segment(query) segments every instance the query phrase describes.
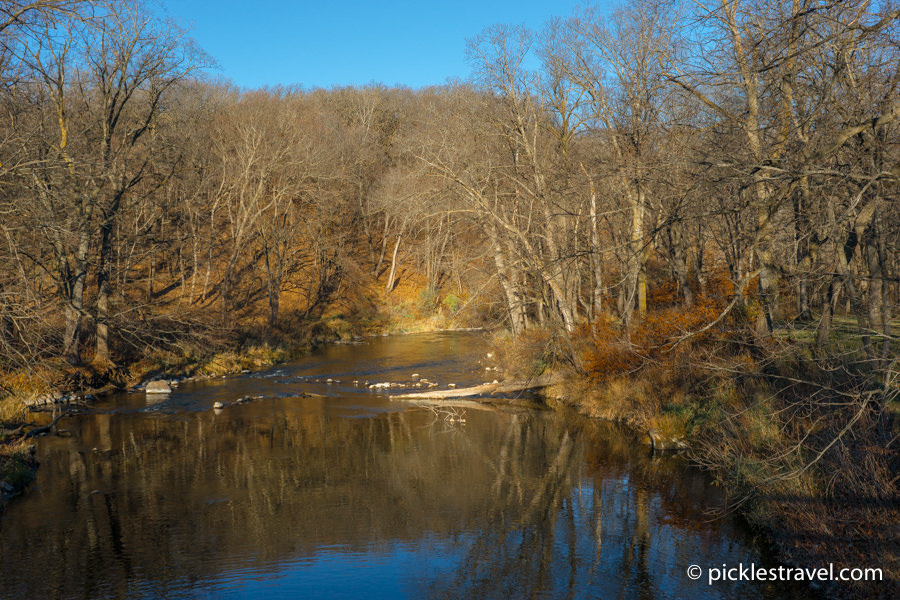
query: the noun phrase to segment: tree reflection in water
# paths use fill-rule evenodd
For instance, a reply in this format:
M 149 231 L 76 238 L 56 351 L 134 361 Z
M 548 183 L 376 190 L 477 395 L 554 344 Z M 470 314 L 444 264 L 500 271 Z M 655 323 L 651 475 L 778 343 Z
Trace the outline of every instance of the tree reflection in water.
M 271 597 L 272 592 L 301 595 L 313 589 L 362 597 L 389 596 L 466 598 L 697 597 L 776 597 L 783 590 L 696 585 L 684 576 L 685 566 L 760 561 L 757 550 L 730 521 L 710 522 L 706 509 L 717 501 L 703 476 L 685 468 L 677 459 L 652 459 L 633 439 L 614 427 L 554 413 L 468 408 L 466 424 L 453 424 L 422 408 L 384 412 L 335 410 L 329 398 L 292 398 L 232 407 L 221 413 L 81 415 L 71 427 L 78 435 L 42 441 L 38 487 L 12 504 L 0 522 L 0 594 L 7 598 L 205 597 Z

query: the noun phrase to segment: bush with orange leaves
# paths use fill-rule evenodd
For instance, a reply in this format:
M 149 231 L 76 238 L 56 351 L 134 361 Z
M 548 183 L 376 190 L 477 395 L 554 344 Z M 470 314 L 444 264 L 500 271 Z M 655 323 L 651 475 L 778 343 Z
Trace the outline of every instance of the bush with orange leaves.
M 599 317 L 584 334 L 590 341 L 581 362 L 593 381 L 600 382 L 614 376 L 634 372 L 650 362 L 655 364 L 673 362 L 696 344 L 704 342 L 721 333 L 719 326 L 708 327 L 721 315 L 726 303 L 721 296 L 716 298 L 701 295 L 691 307 L 679 306 L 657 309 L 648 313 L 644 319 L 634 321 L 629 333 L 609 315 Z

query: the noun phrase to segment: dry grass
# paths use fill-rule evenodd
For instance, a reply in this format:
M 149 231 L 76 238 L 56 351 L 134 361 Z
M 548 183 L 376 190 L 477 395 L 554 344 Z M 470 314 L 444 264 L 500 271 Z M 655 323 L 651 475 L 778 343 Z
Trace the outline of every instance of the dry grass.
M 263 344 L 258 346 L 250 346 L 240 351 L 223 351 L 203 360 L 196 372 L 204 376 L 218 376 L 236 373 L 246 369 L 253 370 L 273 365 L 286 360 L 290 356 L 287 350 Z
M 4 429 L 16 426 L 26 421 L 28 411 L 24 401 L 20 395 L 16 397 L 11 397 L 0 400 L 0 429 Z
M 29 450 L 29 445 L 21 443 L 21 435 L 10 435 L 11 431 L 16 430 L 27 421 L 28 412 L 21 396 L 3 398 L 0 402 L 0 480 L 12 486 L 14 490 L 19 490 L 32 481 L 36 464 Z
M 367 333 L 382 331 L 390 333 L 419 333 L 469 325 L 474 317 L 473 311 L 468 309 L 467 299 L 466 295 L 440 290 L 429 290 L 423 277 L 413 273 L 403 277 L 391 292 L 387 292 L 380 282 L 374 282 L 367 292 L 367 296 L 372 300 L 374 311 L 371 317 L 372 328 Z
M 0 400 L 8 398 L 15 399 L 20 402 L 25 399 L 32 398 L 51 393 L 60 379 L 63 365 L 54 363 L 49 363 L 41 365 L 36 365 L 32 368 L 0 373 Z M 4 418 L 0 414 L 0 423 L 5 422 Z M 0 408 L 0 411 L 9 410 Z

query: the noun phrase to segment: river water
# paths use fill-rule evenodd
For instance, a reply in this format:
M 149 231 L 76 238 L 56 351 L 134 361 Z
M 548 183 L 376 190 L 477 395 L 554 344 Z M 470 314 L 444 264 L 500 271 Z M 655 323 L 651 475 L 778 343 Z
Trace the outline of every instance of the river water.
M 64 419 L 63 433 L 38 440 L 39 471 L 29 492 L 11 501 L 0 521 L 0 597 L 13 599 L 188 598 L 264 599 L 283 598 L 796 598 L 806 590 L 759 582 L 707 582 L 707 566 L 774 565 L 763 549 L 733 517 L 713 518 L 710 512 L 723 507 L 723 499 L 708 477 L 673 456 L 654 457 L 633 435 L 615 426 L 553 411 L 468 405 L 448 412 L 389 399 L 388 392 L 369 389 L 364 382 L 414 382 L 413 373 L 440 384 L 472 385 L 488 379 L 480 362 L 486 351 L 483 337 L 469 332 L 374 338 L 362 344 L 330 345 L 303 359 L 267 371 L 183 384 L 164 398 L 125 393 L 99 401 L 90 413 Z M 686 576 L 690 564 L 704 569 L 698 581 Z M 265 398 L 242 404 L 229 404 L 247 394 Z M 218 411 L 211 408 L 216 401 L 231 405 Z

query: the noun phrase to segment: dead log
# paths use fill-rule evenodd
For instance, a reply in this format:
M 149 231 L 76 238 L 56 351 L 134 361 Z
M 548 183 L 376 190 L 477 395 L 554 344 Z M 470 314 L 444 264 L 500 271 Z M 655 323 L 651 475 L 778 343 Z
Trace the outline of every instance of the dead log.
M 497 394 L 510 394 L 547 387 L 558 382 L 560 378 L 554 373 L 549 373 L 526 381 L 489 383 L 471 387 L 410 393 L 390 396 L 390 400 L 424 399 L 435 400 L 490 396 Z
M 61 419 L 70 413 L 62 412 L 55 417 L 48 425 L 40 426 L 27 432 L 20 440 L 26 440 L 46 432 L 50 431 L 57 423 Z

